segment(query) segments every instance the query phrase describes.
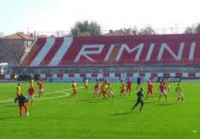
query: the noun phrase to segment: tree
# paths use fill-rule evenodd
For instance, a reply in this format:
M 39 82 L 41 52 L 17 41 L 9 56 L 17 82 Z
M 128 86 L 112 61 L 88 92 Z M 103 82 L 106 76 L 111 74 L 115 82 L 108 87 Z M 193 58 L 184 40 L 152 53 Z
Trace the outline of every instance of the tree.
M 156 34 L 154 29 L 152 27 L 148 26 L 145 28 L 140 30 L 139 33 L 139 34 L 143 35 L 147 35 Z
M 9 42 L 3 41 L 1 41 L 0 46 L 0 62 L 6 62 L 14 64 L 19 64 L 21 59 L 24 54 L 25 50 L 24 47 L 23 47 L 20 45 L 16 43 Z
M 93 22 L 93 21 L 89 23 L 88 21 L 84 21 L 83 23 L 79 21 L 77 22 L 76 23 L 73 28 L 72 27 L 69 35 L 70 36 L 97 36 L 101 35 L 101 29 L 100 25 L 99 25 L 95 22 Z
M 199 23 L 196 28 L 197 29 L 195 29 L 197 34 L 200 34 L 200 23 Z
M 184 32 L 184 34 L 200 34 L 200 23 L 196 26 L 187 27 Z
M 196 33 L 196 29 L 193 25 L 192 27 L 187 27 L 184 32 L 184 34 L 195 34 Z

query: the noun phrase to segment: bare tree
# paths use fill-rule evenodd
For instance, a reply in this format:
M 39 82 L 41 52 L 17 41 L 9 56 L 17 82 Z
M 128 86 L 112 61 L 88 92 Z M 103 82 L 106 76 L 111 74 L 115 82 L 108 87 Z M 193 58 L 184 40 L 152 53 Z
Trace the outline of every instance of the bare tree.
M 152 27 L 148 26 L 145 28 L 140 30 L 139 33 L 139 34 L 144 35 L 149 35 L 156 34 L 154 29 Z
M 187 27 L 184 32 L 184 34 L 195 34 L 196 32 L 195 28 L 196 29 L 193 25 L 192 27 Z
M 24 54 L 25 50 L 24 46 L 22 46 L 18 43 L 3 41 L 1 41 L 0 50 L 0 62 L 6 62 L 14 64 L 19 64 L 21 59 Z

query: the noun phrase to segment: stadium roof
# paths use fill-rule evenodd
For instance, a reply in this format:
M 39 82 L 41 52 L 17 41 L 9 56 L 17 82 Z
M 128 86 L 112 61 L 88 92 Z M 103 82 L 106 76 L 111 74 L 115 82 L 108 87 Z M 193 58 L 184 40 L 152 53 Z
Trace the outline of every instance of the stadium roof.
M 4 37 L 1 39 L 8 40 L 34 40 L 34 37 L 28 34 L 20 33 L 14 33 L 16 34 L 12 34 Z

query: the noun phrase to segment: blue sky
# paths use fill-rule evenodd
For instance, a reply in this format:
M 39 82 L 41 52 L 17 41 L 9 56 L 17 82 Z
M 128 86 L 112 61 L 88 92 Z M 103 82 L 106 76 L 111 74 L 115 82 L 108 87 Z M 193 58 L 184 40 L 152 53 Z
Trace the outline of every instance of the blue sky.
M 60 30 L 67 32 L 69 32 L 71 27 L 73 27 L 76 21 L 85 21 L 83 20 L 93 21 L 97 22 L 101 27 L 102 30 L 107 31 L 111 29 L 116 30 L 116 29 L 137 27 L 139 29 L 147 26 L 151 26 L 157 30 L 165 32 L 165 28 L 167 30 L 174 28 L 180 29 L 178 31 L 173 29 L 173 32 L 178 32 L 185 27 L 194 25 L 200 22 L 200 7 L 199 9 L 200 1 L 198 0 L 131 0 L 0 0 L 0 33 L 4 33 L 6 35 L 21 31 L 24 32 L 31 32 L 35 31 L 40 32 L 54 32 Z

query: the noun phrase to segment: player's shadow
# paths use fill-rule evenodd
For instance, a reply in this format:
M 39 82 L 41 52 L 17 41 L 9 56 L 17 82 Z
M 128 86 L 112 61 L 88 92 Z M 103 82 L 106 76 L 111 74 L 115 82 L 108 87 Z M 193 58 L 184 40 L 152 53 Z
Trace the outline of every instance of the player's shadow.
M 176 104 L 174 103 L 159 103 L 161 104 L 157 104 L 157 106 L 168 106 Z
M 9 116 L 7 117 L 0 117 L 0 120 L 4 120 L 11 119 L 19 118 L 19 116 Z
M 5 107 L 18 107 L 18 105 L 8 105 Z
M 92 101 L 88 101 L 88 103 L 98 103 L 105 102 L 105 100 L 90 100 Z
M 114 116 L 127 115 L 133 113 L 131 112 L 119 112 L 114 114 L 110 115 L 112 116 Z

